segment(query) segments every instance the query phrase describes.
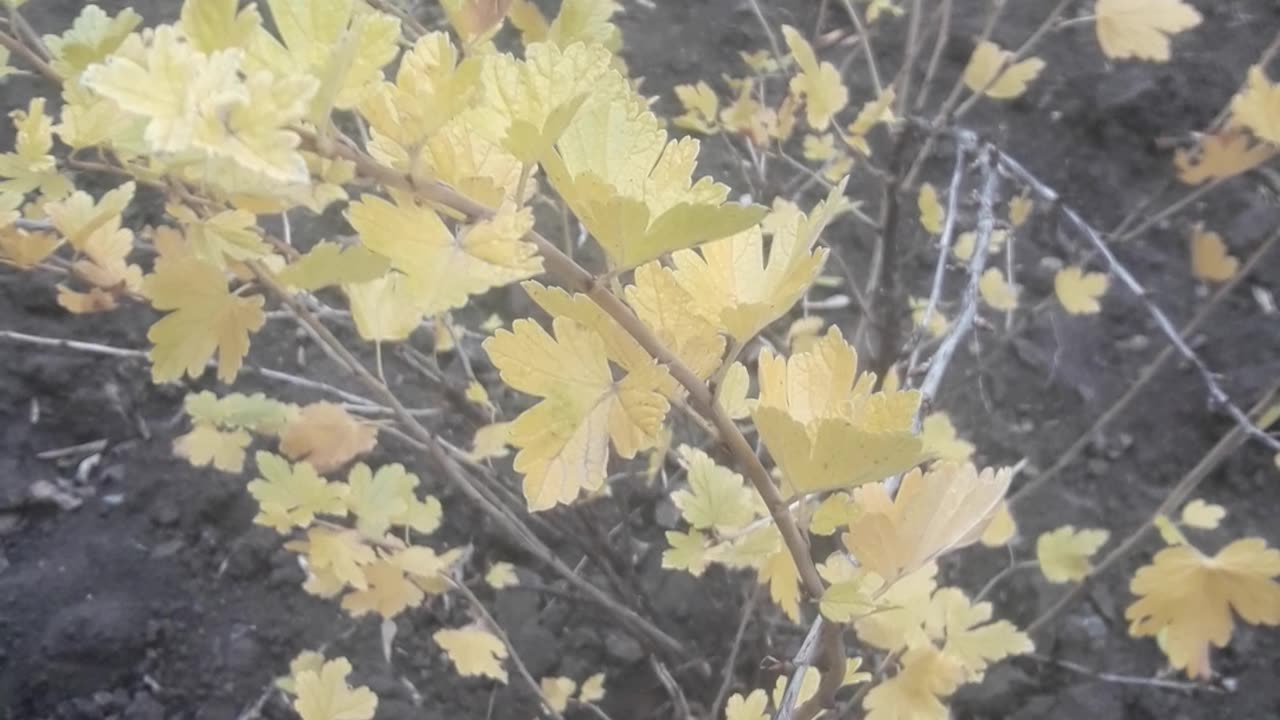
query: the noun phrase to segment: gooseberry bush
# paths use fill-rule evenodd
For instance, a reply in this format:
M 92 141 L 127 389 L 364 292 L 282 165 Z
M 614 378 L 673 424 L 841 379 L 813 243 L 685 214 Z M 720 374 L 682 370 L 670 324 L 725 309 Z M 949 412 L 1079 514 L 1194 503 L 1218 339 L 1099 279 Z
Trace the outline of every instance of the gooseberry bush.
M 675 87 L 677 138 L 617 54 L 624 42 L 611 0 L 565 0 L 550 17 L 528 0 L 440 0 L 439 5 L 348 0 L 184 0 L 178 22 L 144 27 L 139 14 L 85 5 L 65 32 L 39 37 L 22 18 L 22 0 L 6 0 L 5 72 L 40 74 L 51 92 L 14 111 L 15 146 L 0 157 L 0 257 L 6 267 L 55 278 L 57 302 L 71 313 L 102 313 L 149 305 L 161 314 L 148 333 L 152 380 L 167 384 L 213 372 L 224 390 L 191 392 L 184 403 L 190 426 L 173 450 L 196 466 L 249 475 L 259 523 L 275 530 L 307 568 L 306 592 L 333 599 L 349 615 L 381 617 L 384 642 L 395 643 L 396 619 L 435 598 L 454 595 L 474 620 L 432 635 L 459 675 L 527 686 L 531 714 L 603 713 L 609 677 L 531 677 L 484 600 L 521 581 L 508 563 L 477 568 L 468 549 L 431 540 L 451 509 L 428 492 L 442 482 L 575 593 L 593 601 L 647 647 L 677 706 L 689 707 L 663 664 L 688 659 L 691 649 L 633 602 L 583 579 L 553 547 L 560 506 L 606 505 L 616 483 L 665 483 L 685 529 L 667 532 L 663 567 L 700 576 L 713 564 L 752 574 L 784 616 L 809 629 L 772 688 L 723 689 L 708 705 L 717 719 L 801 718 L 857 707 L 868 719 L 947 718 L 946 699 L 1005 657 L 1033 652 L 1032 635 L 1155 529 L 1167 546 L 1131 579 L 1130 634 L 1156 639 L 1173 669 L 1203 680 L 1236 622 L 1280 624 L 1280 553 L 1258 538 L 1240 538 L 1211 553 L 1197 548 L 1187 534 L 1219 525 L 1225 510 L 1190 497 L 1204 474 L 1187 476 L 1139 529 L 1115 544 L 1106 530 L 1065 526 L 1039 536 L 1029 563 L 1066 589 L 1059 603 L 1027 629 L 994 617 L 991 603 L 938 581 L 938 558 L 976 543 L 1002 547 L 1017 534 L 1007 493 L 1019 467 L 982 468 L 934 399 L 965 336 L 1004 317 L 1006 331 L 1053 301 L 1070 314 L 1097 314 L 1113 279 L 1146 296 L 1107 245 L 1139 234 L 1160 211 L 1105 237 L 1009 155 L 960 124 L 974 105 L 1012 100 L 1052 69 L 1034 53 L 1041 38 L 1068 25 L 1096 25 L 1096 51 L 1117 62 L 1164 62 L 1201 15 L 1184 0 L 1106 0 L 1046 3 L 1044 23 L 1015 50 L 990 40 L 1006 2 L 979 3 L 988 19 L 961 79 L 940 99 L 934 79 L 953 2 L 822 2 L 859 54 L 846 70 L 821 57 L 816 39 L 791 26 L 773 27 L 753 0 L 768 45 L 743 56 L 742 75 Z M 1271 53 L 1250 69 L 1221 121 L 1176 153 L 1173 169 L 1184 185 L 1201 188 L 1264 166 L 1280 148 L 1280 88 L 1265 73 Z M 303 720 L 367 720 L 378 698 L 348 682 L 349 661 L 306 650 L 278 683 Z M 1012 247 L 1036 215 L 1053 215 L 1081 241 L 1075 261 L 1060 265 L 1053 297 L 1028 310 L 1016 281 Z M 245 364 L 253 340 L 277 322 L 295 322 L 343 373 L 340 385 Z M 1262 402 L 1259 417 L 1236 409 L 1157 306 L 1143 302 L 1238 423 L 1224 451 L 1250 439 L 1280 448 L 1265 429 L 1278 413 Z M 1190 240 L 1192 273 L 1203 283 L 1230 283 L 1241 270 L 1218 234 L 1199 227 Z M 739 192 L 708 176 L 695 179 L 700 137 L 718 136 L 743 162 Z M 411 409 L 384 370 L 384 353 L 413 368 L 441 406 Z M 866 267 L 835 269 L 829 245 L 849 226 L 877 239 Z M 316 400 L 302 405 L 226 388 L 246 372 L 297 386 Z M 910 289 L 900 261 L 908 245 L 938 253 L 931 285 Z M 428 483 L 401 464 L 371 466 L 358 459 L 383 441 L 435 471 Z M 294 236 L 297 217 L 339 213 L 351 231 L 324 238 Z M 882 67 L 871 44 L 886 35 L 907 37 L 902 67 Z M 513 285 L 537 307 L 528 318 L 482 311 L 509 297 Z M 145 201 L 164 208 L 154 226 L 129 227 L 124 213 Z M 856 305 L 857 328 L 828 327 L 821 309 Z M 950 178 L 929 178 L 931 152 L 950 153 Z M 446 440 L 448 422 L 467 427 L 469 448 Z M 856 98 L 845 78 L 855 72 L 872 93 Z M 964 287 L 949 298 L 944 279 L 959 274 Z M 445 369 L 435 359 L 450 352 L 461 360 Z

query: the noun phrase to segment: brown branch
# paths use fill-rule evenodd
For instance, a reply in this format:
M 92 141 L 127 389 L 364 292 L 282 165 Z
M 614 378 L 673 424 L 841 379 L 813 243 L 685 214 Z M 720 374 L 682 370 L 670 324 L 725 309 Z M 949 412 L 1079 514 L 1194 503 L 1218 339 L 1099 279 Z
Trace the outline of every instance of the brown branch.
M 446 479 L 472 501 L 523 547 L 576 588 L 605 606 L 632 630 L 668 655 L 684 658 L 687 653 L 680 643 L 656 626 L 578 575 L 545 546 L 521 520 L 481 491 L 448 454 L 435 436 L 408 411 L 393 392 L 366 368 L 312 313 L 285 290 L 266 268 L 253 262 L 251 267 L 259 281 L 279 300 L 295 313 L 303 327 L 317 342 L 329 348 L 341 362 L 372 394 L 394 410 L 397 418 L 413 437 L 424 445 L 429 456 L 443 471 Z
M 808 544 L 769 473 L 735 423 L 715 402 L 713 390 L 693 373 L 631 310 L 623 301 L 593 275 L 538 232 L 530 231 L 524 238 L 538 247 L 547 273 L 568 290 L 586 295 L 632 337 L 685 388 L 689 396 L 689 404 L 715 427 L 727 449 L 763 498 L 795 562 L 807 593 L 814 599 L 821 597 L 824 586 L 809 553 Z M 383 165 L 357 149 L 346 144 L 322 143 L 312 132 L 300 131 L 306 144 L 322 155 L 337 156 L 354 163 L 358 172 L 384 186 L 407 190 L 432 203 L 454 209 L 470 218 L 487 219 L 495 215 L 493 210 L 468 198 L 442 182 L 415 178 Z
M 31 48 L 14 36 L 4 32 L 0 32 L 0 44 L 22 59 L 36 70 L 39 74 L 61 88 L 64 79 L 42 58 Z

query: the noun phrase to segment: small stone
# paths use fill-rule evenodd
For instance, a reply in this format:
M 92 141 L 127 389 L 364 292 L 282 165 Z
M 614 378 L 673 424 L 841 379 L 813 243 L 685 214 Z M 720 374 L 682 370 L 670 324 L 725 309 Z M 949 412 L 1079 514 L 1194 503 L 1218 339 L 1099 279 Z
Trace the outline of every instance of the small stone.
M 640 643 L 629 635 L 617 630 L 607 630 L 604 636 L 604 645 L 606 654 L 615 661 L 626 664 L 631 664 L 642 660 L 645 656 L 644 650 Z
M 1109 464 L 1105 459 L 1099 458 L 1092 458 L 1086 464 L 1088 473 L 1093 477 L 1100 477 L 1108 473 L 1109 469 Z
M 1151 340 L 1147 335 L 1141 334 L 1135 334 L 1117 342 L 1117 347 L 1123 351 L 1128 352 L 1140 352 L 1145 350 L 1151 346 Z

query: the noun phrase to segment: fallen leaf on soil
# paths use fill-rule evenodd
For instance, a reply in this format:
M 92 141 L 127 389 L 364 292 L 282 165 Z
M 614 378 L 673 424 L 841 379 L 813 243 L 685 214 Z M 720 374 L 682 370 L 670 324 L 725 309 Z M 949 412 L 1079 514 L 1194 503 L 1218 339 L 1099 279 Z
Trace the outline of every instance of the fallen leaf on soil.
M 281 433 L 280 452 L 292 460 L 306 460 L 321 474 L 339 468 L 359 455 L 370 451 L 376 444 L 377 428 L 355 419 L 340 405 L 324 402 L 303 406 L 298 415 Z

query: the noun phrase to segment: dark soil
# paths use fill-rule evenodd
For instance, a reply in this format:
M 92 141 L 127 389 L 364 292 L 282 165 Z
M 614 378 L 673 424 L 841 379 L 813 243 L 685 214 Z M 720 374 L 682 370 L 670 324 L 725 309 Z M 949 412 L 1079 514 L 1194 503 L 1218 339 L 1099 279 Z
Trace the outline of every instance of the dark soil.
M 299 650 L 322 647 L 351 657 L 357 681 L 380 694 L 378 718 L 528 718 L 536 706 L 524 689 L 460 680 L 428 638 L 437 627 L 462 623 L 466 610 L 437 601 L 401 617 L 391 663 L 384 659 L 376 620 L 355 621 L 301 589 L 302 571 L 274 533 L 251 524 L 255 508 L 241 477 L 194 469 L 172 455 L 172 439 L 184 430 L 180 401 L 191 388 L 217 388 L 212 378 L 190 386 L 154 386 L 140 361 L 0 345 L 0 718 L 169 720 L 293 717 L 270 685 Z M 1171 173 L 1170 157 L 1152 141 L 1206 126 L 1280 27 L 1280 10 L 1269 0 L 1197 0 L 1206 23 L 1178 40 L 1170 65 L 1105 64 L 1087 23 L 1051 36 L 1039 52 L 1049 67 L 1025 98 L 1006 104 L 984 103 L 967 120 L 1042 177 L 1097 226 L 1109 229 Z M 1009 343 L 990 328 L 958 359 L 939 403 L 979 449 L 979 462 L 1047 467 L 1137 376 L 1164 344 L 1140 305 L 1114 282 L 1100 317 L 1078 319 L 1050 310 Z M 1197 374 L 1180 365 L 1161 372 L 1142 396 L 1068 471 L 1016 509 L 1022 557 L 1032 552 L 1037 533 L 1068 523 L 1128 533 L 1231 424 L 1207 405 Z M 1225 695 L 1107 682 L 1026 657 L 1001 664 L 956 700 L 956 714 L 966 718 L 1280 718 L 1280 632 L 1243 626 L 1213 662 Z M 645 597 L 640 610 L 687 643 L 700 661 L 672 667 L 697 713 L 714 698 L 750 583 L 714 570 L 701 580 L 660 569 L 663 495 L 628 483 L 607 506 L 557 511 L 553 521 L 580 536 L 556 544 L 572 566 L 598 543 L 590 528 L 628 519 L 609 544 L 612 580 L 589 562 L 586 578 Z M 492 605 L 534 676 L 608 674 L 606 710 L 617 720 L 674 716 L 641 646 L 592 605 L 532 591 L 506 591 Z M 750 9 L 736 0 L 682 0 L 652 8 L 629 2 L 622 20 L 628 63 L 663 111 L 673 111 L 672 86 L 740 71 L 738 51 L 767 47 Z M 1116 250 L 1177 323 L 1188 319 L 1206 295 L 1189 277 L 1184 241 L 1190 220 L 1204 220 L 1243 257 L 1280 223 L 1280 213 L 1244 178 L 1229 182 L 1192 210 Z M 1126 637 L 1127 578 L 1157 547 L 1153 544 L 1101 580 L 1050 636 L 1038 638 L 1038 653 L 1115 674 L 1152 677 L 1165 666 L 1154 642 Z M 1263 314 L 1249 290 L 1280 291 L 1280 257 L 1272 256 L 1222 305 L 1195 345 L 1243 405 L 1280 373 L 1280 319 Z M 143 349 L 150 312 L 138 307 L 103 316 L 70 317 L 55 304 L 51 279 L 0 270 L 0 328 Z M 1266 452 L 1247 445 L 1213 474 L 1199 495 L 1231 512 L 1209 546 L 1253 534 L 1276 546 L 1280 484 Z M 518 564 L 526 584 L 565 589 L 422 466 L 415 469 L 447 507 L 443 541 L 474 546 L 472 572 L 499 558 Z M 759 669 L 762 658 L 792 656 L 803 633 L 769 607 L 749 623 L 737 665 L 737 689 L 772 685 L 775 676 Z M 252 361 L 341 383 L 343 378 L 288 325 L 276 321 L 255 339 Z M 1072 262 L 1087 255 L 1080 242 L 1039 224 L 1017 247 L 1026 298 L 1034 302 L 1052 292 L 1052 273 L 1038 262 L 1049 254 Z M 1063 591 L 1027 571 L 1000 586 L 992 597 L 999 613 L 1025 624 Z M 948 88 L 971 52 L 986 3 L 961 0 L 937 87 Z M 974 591 L 1007 563 L 1006 552 L 978 549 L 946 562 L 945 579 Z M 995 39 L 1014 47 L 1039 23 L 1047 3 L 1011 2 Z M 82 3 L 40 0 L 25 7 L 39 31 L 62 31 Z M 772 21 L 812 29 L 818 2 L 763 2 Z M 830 240 L 860 275 L 871 238 L 843 224 Z M 742 188 L 736 161 L 718 141 L 705 143 L 705 170 Z M 30 501 L 28 488 L 41 481 L 59 484 L 82 502 L 74 511 Z M 913 294 L 926 293 L 931 258 L 920 237 L 905 270 Z M 27 76 L 3 85 L 5 111 L 48 89 Z M 142 0 L 131 4 L 152 23 L 176 16 L 178 2 Z M 385 435 L 375 462 L 412 459 L 412 452 Z M 48 461 L 36 454 L 102 439 L 105 445 Z M 459 417 L 437 429 L 465 444 L 473 426 Z M 951 160 L 944 146 L 930 169 L 934 184 L 944 184 Z M 237 386 L 301 400 L 295 391 L 247 379 Z M 886 36 L 876 51 L 894 68 L 902 49 Z M 855 103 L 870 99 L 866 80 L 849 77 Z M 387 370 L 415 392 L 408 371 L 391 361 Z M 848 315 L 831 319 L 849 329 L 857 319 Z M 844 21 L 834 2 L 830 25 Z

